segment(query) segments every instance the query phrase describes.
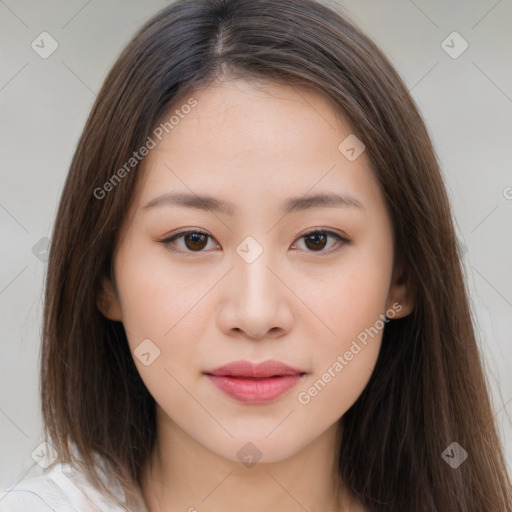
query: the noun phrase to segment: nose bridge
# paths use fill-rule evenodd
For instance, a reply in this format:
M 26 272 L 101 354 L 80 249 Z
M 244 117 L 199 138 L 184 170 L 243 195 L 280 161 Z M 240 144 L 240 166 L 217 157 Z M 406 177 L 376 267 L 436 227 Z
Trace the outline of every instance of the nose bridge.
M 238 290 L 237 294 L 241 306 L 252 306 L 253 311 L 260 310 L 265 306 L 275 302 L 275 294 L 280 292 L 277 288 L 276 278 L 268 267 L 272 268 L 274 266 L 273 255 L 269 249 L 265 250 L 263 246 L 252 237 L 249 237 L 236 248 L 237 256 L 235 260 L 235 269 L 236 279 L 238 283 Z
M 233 261 L 233 268 L 228 289 L 228 295 L 224 297 L 224 306 L 220 316 L 223 331 L 234 330 L 243 331 L 252 338 L 260 338 L 271 330 L 288 330 L 291 324 L 291 314 L 287 303 L 286 290 L 279 281 L 274 274 L 277 264 L 273 254 L 252 237 L 247 237 L 236 249 Z

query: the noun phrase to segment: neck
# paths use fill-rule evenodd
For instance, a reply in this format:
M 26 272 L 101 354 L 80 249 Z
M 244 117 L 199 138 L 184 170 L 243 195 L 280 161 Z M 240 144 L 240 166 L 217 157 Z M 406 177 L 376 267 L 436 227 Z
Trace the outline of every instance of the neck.
M 171 420 L 167 417 L 162 421 L 157 421 L 158 429 L 157 441 L 151 457 L 144 470 L 142 492 L 149 512 L 172 511 L 204 512 L 223 511 L 252 512 L 256 511 L 303 512 L 346 512 L 354 510 L 349 507 L 348 493 L 342 490 L 337 471 L 338 424 L 334 424 L 311 443 L 285 460 L 269 463 L 257 463 L 251 467 L 222 457 L 196 442 Z

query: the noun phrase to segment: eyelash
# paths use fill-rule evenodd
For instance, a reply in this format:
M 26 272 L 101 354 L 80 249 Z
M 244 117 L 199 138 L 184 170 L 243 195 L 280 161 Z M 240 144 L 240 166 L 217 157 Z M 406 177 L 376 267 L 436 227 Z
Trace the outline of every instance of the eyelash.
M 306 252 L 328 254 L 338 251 L 343 247 L 350 244 L 352 241 L 344 237 L 335 232 L 325 229 L 321 229 L 315 228 L 301 235 L 297 240 L 303 239 L 312 234 L 318 233 L 327 235 L 335 238 L 340 245 L 336 248 L 332 248 L 327 250 L 312 251 L 310 250 Z M 195 251 L 179 249 L 172 247 L 172 242 L 189 234 L 202 234 L 213 240 L 213 238 L 207 232 L 197 229 L 179 232 L 172 236 L 161 241 L 162 244 L 171 251 L 181 253 L 198 254 L 204 252 L 208 252 L 203 250 Z

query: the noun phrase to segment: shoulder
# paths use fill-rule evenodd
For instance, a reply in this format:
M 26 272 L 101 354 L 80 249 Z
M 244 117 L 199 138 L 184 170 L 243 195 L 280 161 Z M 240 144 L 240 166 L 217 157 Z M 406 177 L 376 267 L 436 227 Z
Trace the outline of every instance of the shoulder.
M 73 511 L 72 503 L 62 488 L 47 475 L 23 480 L 10 488 L 2 489 L 0 496 L 0 512 L 16 512 L 20 511 L 31 512 L 49 512 L 53 510 L 59 511 L 67 508 Z
M 25 479 L 8 488 L 0 490 L 0 512 L 68 512 L 72 511 L 81 512 L 94 512 L 106 510 L 114 512 L 126 512 L 126 508 L 103 493 L 81 472 L 67 464 L 58 463 L 42 475 Z M 123 495 L 114 489 L 120 501 L 124 501 Z

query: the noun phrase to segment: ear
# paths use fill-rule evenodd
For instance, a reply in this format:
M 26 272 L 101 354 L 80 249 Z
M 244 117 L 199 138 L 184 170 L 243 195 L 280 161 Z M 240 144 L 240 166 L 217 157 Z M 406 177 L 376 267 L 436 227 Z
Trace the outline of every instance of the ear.
M 407 316 L 413 311 L 415 303 L 415 294 L 413 289 L 405 275 L 403 264 L 399 263 L 395 267 L 392 278 L 392 280 L 387 302 L 387 314 L 388 318 L 402 318 Z
M 102 286 L 97 298 L 97 306 L 101 313 L 108 319 L 116 321 L 122 321 L 121 307 L 112 283 L 110 279 L 104 277 L 102 281 Z

